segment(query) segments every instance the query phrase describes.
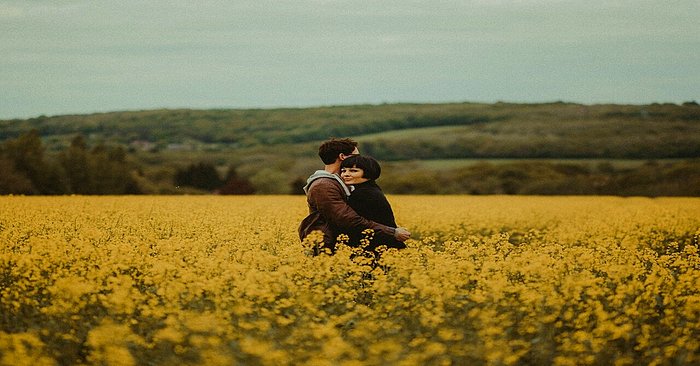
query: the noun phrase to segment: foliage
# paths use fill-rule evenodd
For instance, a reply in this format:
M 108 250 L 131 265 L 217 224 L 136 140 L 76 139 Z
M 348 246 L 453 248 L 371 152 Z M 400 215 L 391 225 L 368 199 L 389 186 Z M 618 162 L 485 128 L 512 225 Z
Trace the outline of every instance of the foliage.
M 565 195 L 609 195 L 632 196 L 700 196 L 700 161 L 696 160 L 664 162 L 651 161 L 631 167 L 616 167 L 609 163 L 600 163 L 592 167 L 585 163 L 532 161 L 497 163 L 493 161 L 480 162 L 465 166 L 446 169 L 428 169 L 418 162 L 389 163 L 378 183 L 387 193 L 408 194 L 476 194 Z
M 700 255 L 700 200 L 689 198 L 565 198 L 539 197 L 389 196 L 400 223 L 415 233 L 406 250 L 385 252 L 377 266 L 364 262 L 344 246 L 336 255 L 304 256 L 304 246 L 314 246 L 314 237 L 300 244 L 294 229 L 307 210 L 302 196 L 216 197 L 212 196 L 144 197 L 0 197 L 0 364 L 107 364 L 111 365 L 232 364 L 263 365 L 328 364 L 350 365 L 369 364 L 581 365 L 694 364 L 700 363 Z
M 63 181 L 61 180 L 60 173 L 55 165 L 48 163 L 45 158 L 45 150 L 37 130 L 32 130 L 27 133 L 22 135 L 17 138 L 6 141 L 0 150 L 0 156 L 10 168 L 7 170 L 8 178 L 4 178 L 4 183 L 10 192 L 27 193 L 54 194 L 64 193 L 66 189 Z
M 289 185 L 282 183 L 287 180 L 287 176 L 282 170 L 267 167 L 260 170 L 249 179 L 259 194 L 285 194 L 289 193 Z
M 188 186 L 201 189 L 208 191 L 212 191 L 217 188 L 221 187 L 224 183 L 220 177 L 214 165 L 207 163 L 201 162 L 196 164 L 191 164 L 184 169 L 178 169 L 175 174 L 174 181 L 177 186 Z
M 126 151 L 121 146 L 109 146 L 99 144 L 89 151 L 83 136 L 76 136 L 72 141 L 70 147 L 55 156 L 46 157 L 44 144 L 35 129 L 14 139 L 6 141 L 0 148 L 0 167 L 4 167 L 3 176 L 0 180 L 0 194 L 40 194 L 44 195 L 65 194 L 135 194 L 142 193 L 133 175 L 134 171 L 127 159 Z
M 306 175 L 317 168 L 319 163 L 307 163 L 284 156 L 270 162 L 271 156 L 264 154 L 256 154 L 238 159 L 238 165 L 231 164 L 225 179 L 221 179 L 219 171 L 224 170 L 210 162 L 193 162 L 184 167 L 169 167 L 159 164 L 156 170 L 146 164 L 146 169 L 131 160 L 128 154 L 122 147 L 100 144 L 90 149 L 82 135 L 75 136 L 69 147 L 47 158 L 41 140 L 35 131 L 3 143 L 0 152 L 0 167 L 4 173 L 0 178 L 0 194 L 158 194 L 197 194 L 208 193 L 231 194 L 301 194 Z M 529 160 L 525 161 L 473 160 L 468 164 L 453 160 L 449 168 L 431 165 L 430 161 L 414 161 L 387 162 L 380 183 L 387 193 L 410 194 L 477 194 L 583 195 L 700 196 L 700 160 L 675 161 L 650 161 L 643 163 L 621 165 L 603 160 L 577 162 L 573 161 Z M 243 170 L 245 174 L 238 174 L 237 170 Z
M 218 193 L 225 195 L 249 195 L 255 193 L 255 189 L 251 183 L 246 179 L 239 177 L 236 171 L 236 166 L 230 166 L 223 186 L 219 188 Z
M 0 192 L 4 194 L 31 194 L 36 191 L 30 180 L 23 174 L 17 171 L 15 167 L 14 162 L 5 157 L 0 154 L 0 170 L 2 173 L 0 176 Z
M 636 105 L 584 105 L 558 102 L 543 104 L 472 103 L 357 105 L 294 109 L 212 110 L 162 110 L 42 117 L 25 120 L 0 121 L 1 165 L 10 165 L 7 177 L 0 178 L 0 193 L 49 194 L 77 193 L 81 194 L 128 193 L 170 194 L 220 192 L 239 192 L 265 194 L 300 193 L 296 183 L 321 166 L 316 153 L 319 142 L 331 136 L 350 136 L 359 141 L 361 152 L 373 156 L 389 167 L 383 186 L 389 193 L 558 194 L 595 194 L 665 196 L 696 196 L 698 161 L 700 157 L 700 108 L 697 103 Z M 220 173 L 232 165 L 237 168 L 240 190 L 222 182 L 196 183 L 187 181 L 195 173 L 184 170 L 203 163 L 210 164 Z M 431 169 L 422 164 L 407 172 L 413 161 L 438 160 L 482 159 L 486 165 L 446 170 Z M 654 162 L 655 167 L 636 166 L 632 169 L 621 169 L 613 165 L 607 171 L 582 166 L 573 160 L 596 159 L 602 164 L 619 159 Z M 107 146 L 120 158 L 110 166 L 109 154 L 91 151 L 89 147 Z M 72 145 L 77 135 L 83 139 L 81 147 Z M 490 162 L 520 160 L 510 165 Z M 109 166 L 118 171 L 111 176 L 106 170 Z M 547 163 L 566 159 L 566 163 Z M 124 186 L 115 186 L 120 182 L 129 182 Z
M 171 150 L 190 151 L 205 150 L 212 151 L 231 150 L 248 155 L 248 149 L 262 148 L 267 151 L 279 151 L 280 146 L 292 146 L 286 151 L 302 157 L 309 143 L 313 146 L 331 136 L 353 136 L 372 150 L 372 154 L 381 160 L 457 158 L 585 158 L 636 158 L 651 159 L 700 157 L 700 107 L 692 104 L 612 105 L 585 105 L 565 103 L 533 104 L 505 104 L 452 103 L 448 104 L 396 104 L 343 106 L 297 109 L 209 110 L 159 110 L 45 117 L 23 120 L 0 121 L 0 140 L 15 137 L 34 129 L 51 141 L 49 150 L 66 147 L 65 136 L 83 135 L 95 140 L 122 144 L 138 150 L 148 143 L 148 150 L 155 154 Z

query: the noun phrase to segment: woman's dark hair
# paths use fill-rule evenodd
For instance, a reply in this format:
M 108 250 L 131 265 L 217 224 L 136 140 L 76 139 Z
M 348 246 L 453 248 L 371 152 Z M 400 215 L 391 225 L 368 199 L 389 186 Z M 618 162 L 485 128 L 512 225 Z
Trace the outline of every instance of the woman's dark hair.
M 369 156 L 354 155 L 344 159 L 341 163 L 341 168 L 349 168 L 353 167 L 362 169 L 364 178 L 372 180 L 378 179 L 381 173 L 381 169 L 380 165 L 377 160 Z
M 329 139 L 331 140 L 326 141 L 320 145 L 319 150 L 319 156 L 324 164 L 331 164 L 335 162 L 338 157 L 340 153 L 348 155 L 352 153 L 358 145 L 357 141 L 347 138 L 340 139 L 334 138 Z

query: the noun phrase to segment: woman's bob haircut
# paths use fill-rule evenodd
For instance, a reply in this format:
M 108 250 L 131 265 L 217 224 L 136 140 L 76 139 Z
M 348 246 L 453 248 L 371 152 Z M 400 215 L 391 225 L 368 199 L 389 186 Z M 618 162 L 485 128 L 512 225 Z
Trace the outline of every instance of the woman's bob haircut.
M 378 179 L 381 173 L 381 169 L 380 165 L 377 160 L 369 156 L 354 155 L 344 159 L 341 163 L 341 168 L 358 168 L 363 170 L 363 176 L 370 180 L 374 180 Z

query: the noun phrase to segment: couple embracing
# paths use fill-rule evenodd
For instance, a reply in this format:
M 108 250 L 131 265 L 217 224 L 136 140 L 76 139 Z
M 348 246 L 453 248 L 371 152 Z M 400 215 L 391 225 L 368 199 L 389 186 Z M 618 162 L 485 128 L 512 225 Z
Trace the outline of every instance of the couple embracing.
M 364 237 L 363 231 L 371 228 L 374 232 L 374 236 L 366 250 L 373 250 L 380 245 L 385 245 L 390 248 L 406 248 L 404 241 L 410 237 L 410 232 L 404 228 L 397 227 L 391 206 L 375 181 L 382 172 L 379 163 L 373 158 L 360 155 L 357 142 L 350 139 L 333 139 L 323 142 L 319 148 L 319 155 L 325 166 L 323 170 L 318 170 L 309 177 L 304 188 L 310 213 L 299 225 L 299 235 L 302 240 L 313 231 L 322 231 L 324 246 L 334 252 L 337 238 L 341 233 L 349 236 L 348 245 L 357 246 Z

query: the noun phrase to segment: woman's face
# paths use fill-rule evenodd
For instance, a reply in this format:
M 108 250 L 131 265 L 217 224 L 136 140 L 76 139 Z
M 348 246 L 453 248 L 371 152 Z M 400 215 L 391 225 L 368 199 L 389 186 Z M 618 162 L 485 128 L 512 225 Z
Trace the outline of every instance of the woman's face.
M 364 173 L 363 169 L 354 167 L 341 168 L 341 177 L 347 185 L 359 184 L 368 181 L 368 179 L 363 177 Z

